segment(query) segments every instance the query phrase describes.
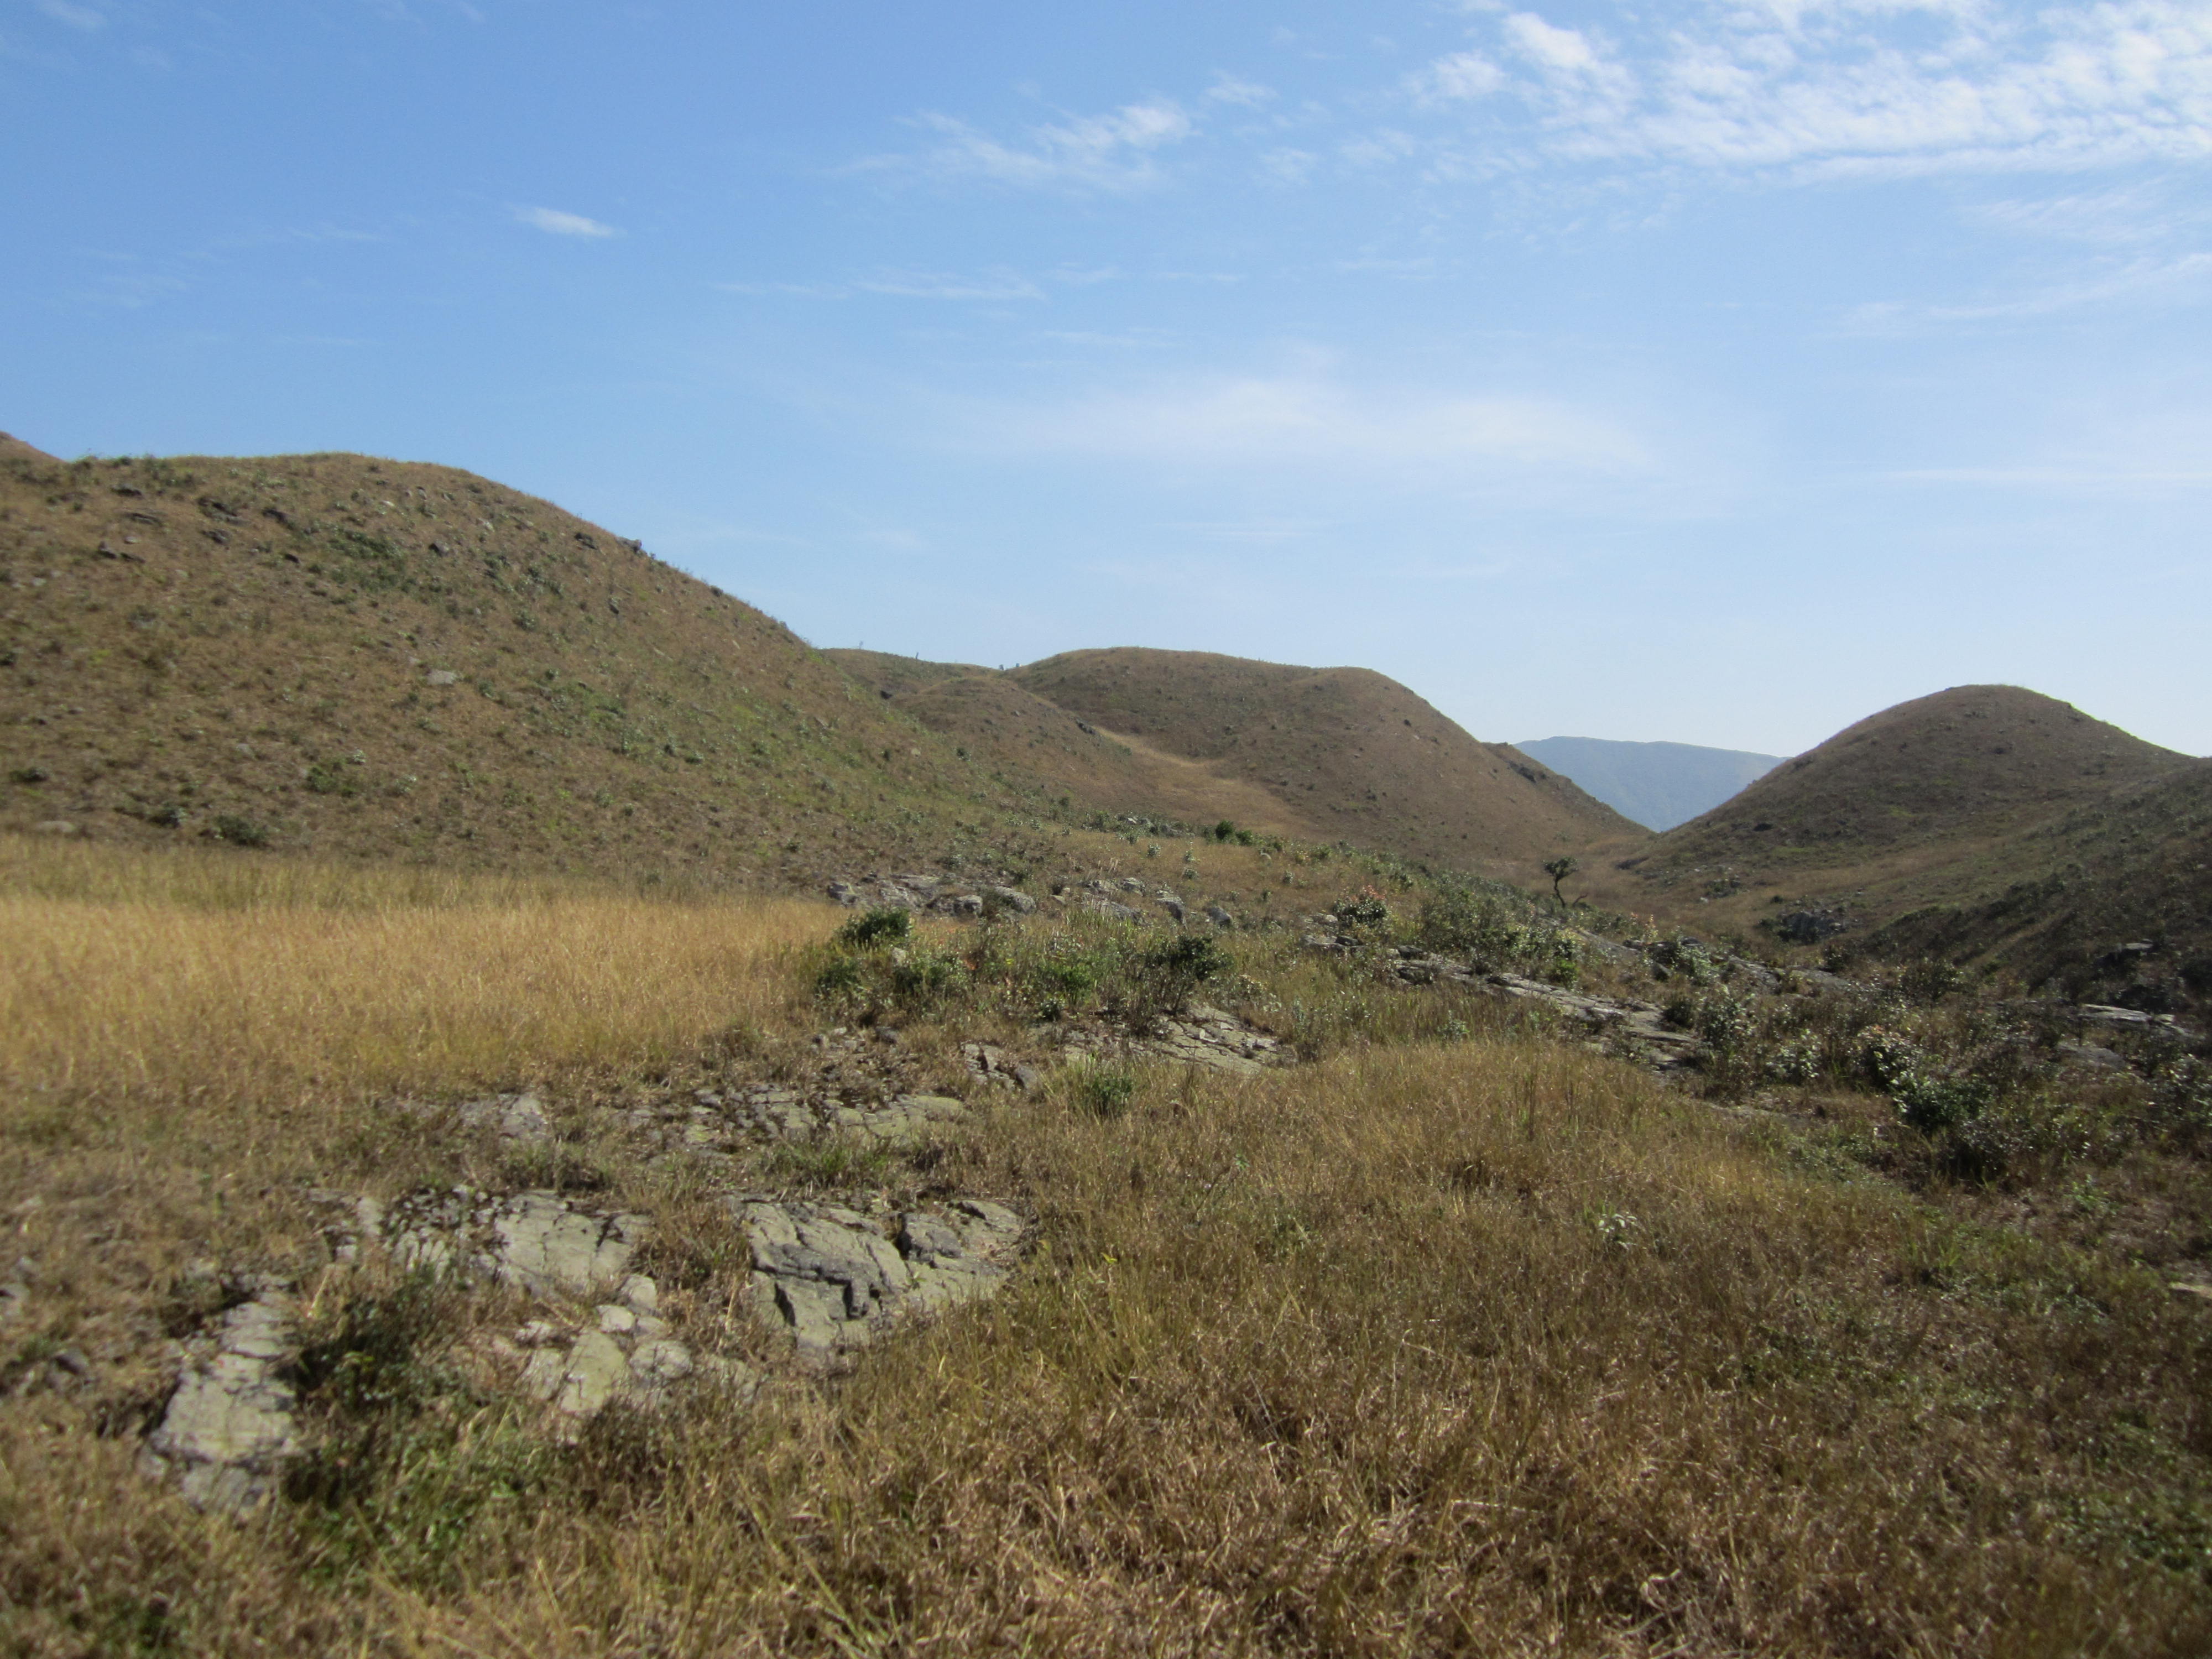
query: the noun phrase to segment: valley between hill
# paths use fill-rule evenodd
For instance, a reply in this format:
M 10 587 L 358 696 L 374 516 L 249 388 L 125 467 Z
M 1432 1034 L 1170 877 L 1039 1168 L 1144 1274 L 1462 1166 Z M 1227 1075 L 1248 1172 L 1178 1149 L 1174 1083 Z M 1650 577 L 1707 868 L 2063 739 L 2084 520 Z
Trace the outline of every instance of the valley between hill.
M 2196 1656 L 2212 1637 L 2212 1059 L 2195 967 L 2212 770 L 2011 688 L 1966 688 L 1874 717 L 1665 836 L 1648 836 L 1514 748 L 1480 742 L 1382 675 L 1132 648 L 1073 653 L 1009 672 L 810 647 L 767 617 L 554 507 L 452 470 L 349 457 L 59 462 L 0 454 L 0 1623 L 10 1652 L 618 1656 L 1472 1652 Z

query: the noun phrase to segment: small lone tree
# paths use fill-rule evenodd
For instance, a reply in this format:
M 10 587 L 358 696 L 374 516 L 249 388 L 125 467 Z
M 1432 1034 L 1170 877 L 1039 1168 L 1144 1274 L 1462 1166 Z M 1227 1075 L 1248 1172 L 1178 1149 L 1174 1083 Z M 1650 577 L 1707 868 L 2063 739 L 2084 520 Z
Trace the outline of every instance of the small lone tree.
M 1547 863 L 1542 866 L 1543 872 L 1553 880 L 1555 899 L 1564 906 L 1565 902 L 1561 884 L 1565 878 L 1577 872 L 1579 867 L 1577 860 L 1572 856 L 1563 856 Z

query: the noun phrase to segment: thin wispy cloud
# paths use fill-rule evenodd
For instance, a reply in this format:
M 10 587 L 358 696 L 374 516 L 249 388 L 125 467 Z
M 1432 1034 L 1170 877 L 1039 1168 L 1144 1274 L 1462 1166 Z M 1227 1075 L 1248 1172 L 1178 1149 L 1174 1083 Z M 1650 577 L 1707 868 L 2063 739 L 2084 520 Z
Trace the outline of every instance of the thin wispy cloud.
M 1231 75 L 1219 75 L 1204 95 L 1206 101 L 1252 109 L 1260 108 L 1275 100 L 1277 94 L 1271 88 Z
M 514 214 L 518 222 L 550 234 L 582 239 L 601 239 L 617 236 L 622 234 L 615 228 L 579 214 L 541 206 L 514 208 Z
M 1160 152 L 1192 137 L 1197 129 L 1186 111 L 1170 100 L 1124 105 L 1111 112 L 1033 127 L 1018 140 L 996 137 L 963 120 L 934 112 L 918 117 L 914 124 L 935 136 L 936 143 L 921 154 L 876 156 L 855 164 L 862 171 L 917 173 L 945 179 L 977 179 L 1021 188 L 1127 191 L 1158 182 Z
M 1561 401 L 1504 394 L 1458 394 L 1357 388 L 1318 373 L 1178 379 L 1045 404 L 971 407 L 956 432 L 964 444 L 1030 454 L 1059 454 L 1185 465 L 1288 467 L 1338 472 L 1413 469 L 1430 473 L 1531 470 L 1625 476 L 1650 473 L 1656 461 L 1642 438 L 1616 422 Z
M 1407 86 L 1420 101 L 1430 102 L 1477 100 L 1502 89 L 1507 83 L 1507 73 L 1494 62 L 1480 53 L 1469 51 L 1446 55 L 1407 79 Z
M 994 268 L 974 274 L 901 270 L 885 270 L 841 282 L 729 282 L 714 284 L 720 291 L 752 296 L 845 300 L 859 295 L 948 301 L 999 302 L 1040 301 L 1046 297 L 1044 289 L 1030 278 L 1012 269 Z M 1054 273 L 1054 280 L 1084 284 L 1104 279 L 1097 272 Z
M 2134 259 L 2023 294 L 1972 303 L 1878 302 L 1856 307 L 1846 319 L 1847 332 L 1875 336 L 1897 336 L 1962 325 L 2026 324 L 2083 309 L 2127 302 L 2142 304 L 2197 302 L 2212 296 L 2212 252 L 2198 252 L 2176 257 Z
M 1510 11 L 1476 27 L 1482 48 L 1437 58 L 1412 84 L 1428 102 L 1512 94 L 1541 115 L 1536 152 L 1570 161 L 1646 161 L 1717 168 L 1893 174 L 2091 167 L 2150 160 L 2212 160 L 2212 7 L 2199 0 L 2127 0 L 2026 11 L 1965 0 L 1753 0 L 1711 5 L 1632 40 L 1559 25 L 1532 11 Z
M 105 15 L 88 6 L 71 3 L 71 0 L 33 0 L 36 9 L 49 18 L 71 27 L 88 32 L 104 27 L 108 21 Z
M 2008 199 L 1977 204 L 1967 210 L 1970 222 L 2014 235 L 2097 246 L 2146 245 L 2202 232 L 2212 218 L 2212 210 L 2195 206 L 2176 206 L 2168 191 L 2136 185 L 2106 191 L 2068 193 L 2041 198 Z
M 975 276 L 914 272 L 887 273 L 853 283 L 854 289 L 860 292 L 900 297 L 971 301 L 1036 301 L 1044 298 L 1044 291 L 1030 280 L 1012 270 L 996 270 Z

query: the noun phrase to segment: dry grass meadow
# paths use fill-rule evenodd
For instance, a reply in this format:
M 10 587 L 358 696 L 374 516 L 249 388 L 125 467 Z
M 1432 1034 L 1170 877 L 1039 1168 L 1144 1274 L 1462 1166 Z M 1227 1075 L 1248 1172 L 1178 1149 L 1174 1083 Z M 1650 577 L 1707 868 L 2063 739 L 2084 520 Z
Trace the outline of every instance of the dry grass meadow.
M 571 1447 L 495 1382 L 482 1343 L 527 1310 L 368 1267 L 330 1267 L 301 1189 L 574 1183 L 660 1218 L 653 1259 L 681 1329 L 704 1330 L 744 1253 L 692 1174 L 641 1158 L 599 1106 L 715 1075 L 787 1071 L 836 1014 L 815 995 L 828 907 L 18 844 L 0 855 L 0 1216 L 32 1287 L 28 1312 L 0 1328 L 0 1653 L 531 1656 L 1113 1654 L 2192 1655 L 2212 1649 L 2212 1310 L 2141 1268 L 1987 1223 L 1604 1057 L 1470 1019 L 1441 1037 L 1419 992 L 1337 988 L 1376 1005 L 1296 1066 L 1246 1079 L 1152 1066 L 1109 1104 L 1066 1070 L 1030 1094 L 976 1097 L 966 1122 L 884 1164 L 756 1161 L 757 1187 L 994 1196 L 1035 1220 L 1029 1263 L 999 1297 L 883 1342 L 837 1376 L 786 1373 L 750 1405 L 702 1391 L 661 1414 L 608 1413 Z M 137 1470 L 137 1441 L 171 1375 L 163 1345 L 210 1310 L 195 1262 L 295 1275 L 313 1332 L 375 1347 L 385 1384 L 355 1399 L 343 1474 L 240 1521 L 198 1514 Z M 440 1114 L 396 1107 L 527 1082 L 561 1107 L 560 1158 L 535 1168 Z M 1003 1011 L 952 998 L 907 1025 L 902 1043 L 951 1086 L 962 1036 L 1027 1041 Z M 1241 968 L 1302 1005 L 1328 988 L 1254 946 Z M 64 1345 L 85 1356 L 91 1380 L 71 1390 L 15 1386 Z

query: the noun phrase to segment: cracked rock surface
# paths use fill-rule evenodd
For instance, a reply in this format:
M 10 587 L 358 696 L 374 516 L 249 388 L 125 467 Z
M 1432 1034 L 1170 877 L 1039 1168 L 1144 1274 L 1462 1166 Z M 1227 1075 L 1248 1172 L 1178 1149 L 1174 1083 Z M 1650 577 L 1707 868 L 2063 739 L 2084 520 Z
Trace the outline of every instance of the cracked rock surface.
M 1062 1039 L 1070 1048 L 1115 1052 L 1139 1060 L 1164 1060 L 1232 1073 L 1254 1074 L 1267 1067 L 1289 1063 L 1294 1057 L 1279 1040 L 1231 1014 L 1205 1005 L 1194 1003 L 1179 1013 L 1161 1018 L 1144 1035 L 1118 1039 L 1084 1028 L 1072 1028 Z
M 901 1092 L 878 1096 L 856 1091 L 849 1094 L 804 1094 L 790 1089 L 763 1086 L 740 1091 L 697 1091 L 688 1108 L 673 1103 L 657 1110 L 643 1109 L 630 1113 L 630 1121 L 672 1151 L 679 1149 L 711 1157 L 726 1156 L 742 1145 L 766 1139 L 804 1139 L 848 1133 L 894 1146 L 910 1146 L 926 1138 L 934 1126 L 964 1118 L 969 1109 L 957 1097 L 931 1093 Z
M 368 1200 L 356 1207 L 364 1228 L 380 1235 L 402 1266 L 506 1279 L 538 1293 L 586 1297 L 623 1281 L 633 1254 L 644 1235 L 647 1218 L 632 1213 L 605 1216 L 578 1209 L 553 1192 L 535 1190 L 503 1197 L 466 1187 L 412 1194 L 395 1203 L 387 1214 Z
M 234 1512 L 252 1506 L 273 1490 L 285 1462 L 301 1449 L 295 1428 L 296 1392 L 280 1373 L 292 1354 L 295 1309 L 289 1293 L 273 1285 L 223 1315 L 212 1354 L 187 1367 L 145 1448 L 144 1461 L 150 1474 L 177 1473 L 182 1494 L 198 1508 Z
M 818 1364 L 876 1337 L 904 1314 L 945 1308 L 990 1294 L 1008 1278 L 1024 1228 L 1020 1216 L 1004 1206 L 980 1200 L 955 1200 L 939 1214 L 920 1210 L 878 1217 L 833 1205 L 736 1197 L 730 1206 L 750 1237 L 756 1305 L 762 1316 L 790 1334 L 802 1361 Z

